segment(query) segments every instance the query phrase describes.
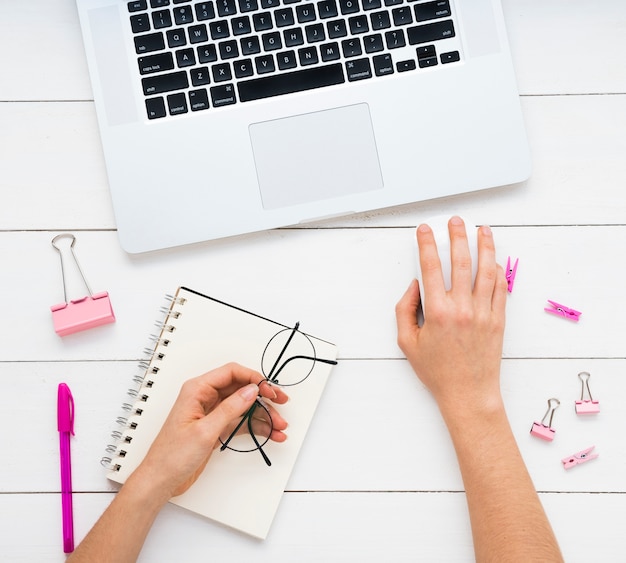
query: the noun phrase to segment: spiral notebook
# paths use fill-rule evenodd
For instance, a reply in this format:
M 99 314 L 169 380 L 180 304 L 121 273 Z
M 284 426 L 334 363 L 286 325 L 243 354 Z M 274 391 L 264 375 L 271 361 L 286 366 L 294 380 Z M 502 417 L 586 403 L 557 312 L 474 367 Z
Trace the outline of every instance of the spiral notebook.
M 107 448 L 108 456 L 103 460 L 109 469 L 108 478 L 122 484 L 143 459 L 166 418 L 184 381 L 229 362 L 234 361 L 267 374 L 268 366 L 286 358 L 294 359 L 289 368 L 298 372 L 298 377 L 277 383 L 300 382 L 285 389 L 290 398 L 287 404 L 276 407 L 288 422 L 288 439 L 282 443 L 268 442 L 262 445 L 263 454 L 272 461 L 269 466 L 259 451 L 243 452 L 217 448 L 203 473 L 187 492 L 170 500 L 175 504 L 262 540 L 266 537 L 329 375 L 337 353 L 335 345 L 302 332 L 297 325 L 287 326 L 181 286 L 164 310 L 165 318 L 148 360 L 142 363 L 142 373 L 135 377 L 136 387 L 129 392 L 134 399 L 124 404 L 125 416 L 118 419 L 123 428 L 113 433 L 117 442 Z M 284 342 L 280 351 L 277 358 L 277 345 Z

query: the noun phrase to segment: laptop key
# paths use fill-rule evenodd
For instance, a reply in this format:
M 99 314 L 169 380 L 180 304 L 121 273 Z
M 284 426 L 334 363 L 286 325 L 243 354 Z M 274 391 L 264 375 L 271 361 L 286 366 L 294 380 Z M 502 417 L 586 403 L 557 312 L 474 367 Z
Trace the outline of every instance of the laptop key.
M 195 68 L 190 71 L 191 81 L 193 86 L 199 86 L 208 84 L 210 81 L 209 69 L 205 66 Z
M 176 25 L 182 25 L 187 24 L 193 22 L 193 14 L 191 6 L 182 6 L 174 10 L 174 17 Z
M 147 1 L 145 0 L 138 0 L 134 1 L 131 1 L 127 3 L 128 11 L 130 12 L 134 12 L 138 11 L 147 10 Z
M 383 39 L 381 34 L 373 34 L 375 35 L 370 35 L 363 38 L 364 48 L 365 46 L 365 52 L 369 54 L 372 53 L 383 51 L 384 49 Z
M 166 116 L 166 112 L 164 99 L 161 96 L 156 98 L 150 98 L 145 100 L 146 107 L 148 119 L 154 119 L 161 118 Z
M 200 21 L 207 20 L 215 18 L 215 11 L 214 7 L 213 2 L 203 2 L 195 5 L 196 20 Z
M 203 110 L 209 108 L 208 94 L 206 89 L 200 89 L 196 90 L 189 91 L 189 103 L 191 111 L 198 111 Z
M 189 66 L 192 66 L 196 64 L 194 51 L 191 47 L 186 49 L 182 49 L 175 52 L 178 67 L 181 68 Z
M 173 48 L 183 46 L 187 44 L 186 38 L 185 31 L 182 27 L 177 29 L 167 31 L 166 35 L 168 44 L 169 47 Z
M 254 73 L 253 64 L 251 59 L 241 59 L 233 63 L 233 66 L 236 78 L 242 78 L 252 76 Z
M 341 42 L 343 53 L 346 58 L 362 55 L 362 49 L 360 41 L 357 37 L 352 39 L 348 39 Z
M 372 77 L 371 65 L 369 59 L 364 58 L 362 59 L 357 59 L 349 61 L 345 63 L 347 76 L 349 81 L 352 82 L 370 78 Z
M 454 24 L 452 20 L 443 20 L 445 21 L 438 22 L 412 27 L 407 28 L 407 33 L 410 45 L 425 43 L 450 38 L 455 36 Z
M 190 26 L 188 30 L 190 43 L 194 44 L 199 43 L 208 42 L 208 34 L 207 29 L 205 24 L 198 24 L 200 25 Z
M 231 84 L 227 84 L 225 85 L 221 85 L 210 88 L 210 92 L 213 105 L 213 107 L 220 107 L 237 103 L 236 102 L 234 86 Z
M 337 5 L 335 0 L 322 0 L 317 3 L 319 15 L 320 18 L 325 19 L 330 18 L 337 17 L 338 13 Z
M 142 33 L 151 30 L 149 17 L 147 13 L 142 13 L 130 17 L 131 28 L 134 33 Z
M 263 55 L 255 58 L 255 66 L 258 74 L 263 74 L 275 71 L 275 67 L 273 55 Z
M 169 10 L 160 10 L 152 13 L 153 27 L 156 29 L 158 29 L 172 26 L 171 14 L 170 14 Z
M 442 64 L 446 64 L 454 62 L 458 62 L 460 59 L 460 55 L 458 51 L 454 51 L 450 52 L 444 53 L 440 55 L 441 62 Z
M 297 63 L 295 51 L 289 50 L 280 53 L 276 55 L 277 62 L 279 70 L 284 70 L 294 68 L 297 66 Z
M 217 59 L 217 52 L 215 44 L 210 44 L 205 46 L 200 46 L 197 48 L 198 58 L 199 63 L 206 63 L 215 62 Z
M 188 112 L 186 97 L 184 93 L 176 93 L 176 94 L 167 95 L 167 99 L 170 115 L 176 115 L 183 114 Z
M 307 66 L 318 63 L 319 59 L 316 47 L 310 46 L 299 49 L 298 53 L 299 59 L 301 66 Z
M 378 30 L 385 29 L 391 27 L 391 24 L 389 12 L 382 10 L 384 11 L 375 12 L 370 14 L 370 18 L 371 24 L 373 30 Z
M 189 85 L 187 74 L 184 70 L 177 72 L 156 76 L 147 77 L 142 79 L 142 85 L 145 96 L 146 95 L 158 94 L 180 89 L 187 88 Z
M 401 48 L 406 46 L 406 42 L 404 32 L 400 29 L 396 30 L 389 31 L 385 33 L 385 38 L 387 46 L 390 49 Z
M 338 43 L 336 42 L 320 45 L 320 51 L 321 57 L 323 62 L 327 62 L 339 59 L 341 55 Z
M 156 72 L 160 72 L 174 69 L 174 64 L 172 54 L 168 52 L 152 55 L 143 57 L 139 57 L 138 62 L 140 74 L 148 74 Z
M 368 10 L 377 9 L 381 8 L 382 4 L 381 5 L 381 0 L 363 0 L 362 4 L 364 10 Z
M 345 15 L 355 13 L 359 11 L 359 4 L 358 0 L 339 0 L 340 8 L 342 14 Z
M 411 59 L 403 61 L 399 61 L 396 65 L 398 72 L 405 72 L 415 70 L 417 66 L 416 65 L 415 61 Z
M 278 74 L 239 82 L 237 85 L 240 101 L 245 102 L 313 89 L 345 83 L 344 71 L 340 62 L 333 64 Z
M 158 33 L 148 34 L 134 37 L 135 49 L 137 54 L 142 54 L 164 49 L 165 45 L 163 34 L 159 31 Z
M 423 21 L 445 17 L 449 17 L 451 14 L 449 2 L 448 0 L 438 0 L 415 5 L 415 13 L 417 21 Z
M 258 10 L 258 4 L 257 0 L 239 0 L 239 8 L 241 12 L 247 12 L 254 11 Z
M 374 56 L 372 60 L 374 65 L 374 71 L 377 76 L 382 76 L 394 73 L 394 70 L 392 58 L 390 54 L 387 53 L 375 56 Z
M 212 70 L 213 78 L 215 82 L 223 82 L 232 80 L 232 75 L 231 68 L 229 63 L 221 63 L 212 66 Z
M 216 4 L 217 6 L 217 12 L 220 17 L 225 17 L 233 15 L 237 12 L 235 2 L 235 0 L 218 0 Z

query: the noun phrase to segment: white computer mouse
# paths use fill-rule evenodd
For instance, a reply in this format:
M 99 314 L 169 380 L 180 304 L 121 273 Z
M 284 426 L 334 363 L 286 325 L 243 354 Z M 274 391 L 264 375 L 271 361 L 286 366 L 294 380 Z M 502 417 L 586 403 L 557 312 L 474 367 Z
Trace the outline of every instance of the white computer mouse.
M 437 247 L 442 269 L 444 284 L 447 291 L 451 288 L 451 271 L 450 240 L 449 236 L 448 223 L 451 216 L 447 215 L 439 215 L 428 218 L 422 222 L 431 227 Z M 466 217 L 462 217 L 465 224 L 469 248 L 472 264 L 472 288 L 476 277 L 478 262 L 477 235 L 477 228 L 476 223 Z M 426 297 L 423 284 L 418 247 L 417 274 L 417 278 L 420 284 L 420 290 L 422 309 L 425 309 Z

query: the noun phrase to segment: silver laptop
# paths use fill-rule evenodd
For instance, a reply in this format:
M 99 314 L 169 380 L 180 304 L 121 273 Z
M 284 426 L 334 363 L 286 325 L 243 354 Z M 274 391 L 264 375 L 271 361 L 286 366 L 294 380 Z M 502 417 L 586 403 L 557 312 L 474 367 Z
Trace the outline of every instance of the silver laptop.
M 230 236 L 519 182 L 530 176 L 530 161 L 500 0 L 77 0 L 120 241 L 126 252 L 135 253 Z

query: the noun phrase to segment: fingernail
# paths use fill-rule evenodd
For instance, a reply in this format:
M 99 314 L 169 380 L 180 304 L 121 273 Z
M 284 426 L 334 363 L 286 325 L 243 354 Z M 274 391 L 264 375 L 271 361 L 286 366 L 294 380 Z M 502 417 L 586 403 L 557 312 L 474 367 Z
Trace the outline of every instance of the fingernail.
M 418 226 L 418 231 L 422 233 L 427 233 L 431 231 L 430 227 L 426 224 L 422 224 Z
M 247 401 L 258 396 L 259 389 L 257 385 L 253 384 L 250 384 L 240 390 L 239 393 L 242 398 Z
M 450 222 L 453 225 L 458 226 L 463 224 L 463 223 L 462 219 L 458 216 L 454 215 L 456 216 L 451 217 Z
M 275 399 L 277 396 L 276 392 L 273 388 L 270 382 L 266 379 L 263 379 L 259 384 L 259 388 L 261 384 L 265 383 L 268 385 L 267 386 L 271 392 L 271 394 L 270 398 L 271 398 Z
M 483 235 L 488 236 L 492 236 L 492 231 L 490 227 L 488 226 L 481 226 L 481 231 Z

